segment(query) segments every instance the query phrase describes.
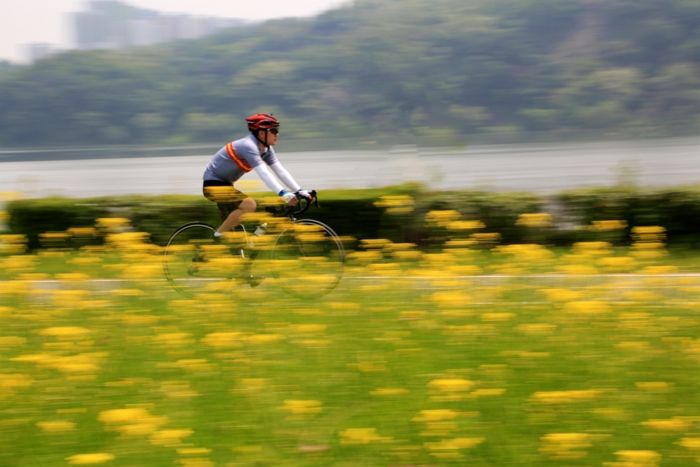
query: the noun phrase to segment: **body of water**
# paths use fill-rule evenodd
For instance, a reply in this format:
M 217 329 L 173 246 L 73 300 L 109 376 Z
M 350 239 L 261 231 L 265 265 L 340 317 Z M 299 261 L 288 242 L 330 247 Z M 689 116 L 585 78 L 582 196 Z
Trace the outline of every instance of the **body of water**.
M 304 187 L 318 189 L 376 187 L 415 181 L 436 189 L 463 189 L 514 190 L 549 193 L 577 187 L 614 185 L 620 182 L 634 182 L 641 186 L 665 186 L 700 183 L 700 139 L 675 139 L 644 141 L 558 144 L 474 146 L 462 149 L 428 149 L 412 147 L 402 147 L 384 151 L 326 151 L 285 153 L 282 147 L 278 148 L 279 158 Z M 119 148 L 111 148 L 107 157 L 98 149 L 43 151 L 41 156 L 31 151 L 0 151 L 0 191 L 18 192 L 24 197 L 66 196 L 73 197 L 132 194 L 200 194 L 202 171 L 216 149 L 193 148 L 144 148 L 140 158 L 138 148 L 130 148 L 121 155 Z M 258 177 L 252 172 L 243 178 L 248 185 Z M 79 158 L 68 158 L 66 154 L 79 154 Z

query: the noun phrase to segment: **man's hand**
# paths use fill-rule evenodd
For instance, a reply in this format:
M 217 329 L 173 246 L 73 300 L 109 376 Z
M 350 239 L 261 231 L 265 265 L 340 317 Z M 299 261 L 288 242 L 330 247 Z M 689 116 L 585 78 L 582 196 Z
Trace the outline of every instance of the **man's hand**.
M 296 206 L 298 203 L 298 199 L 295 193 L 286 192 L 281 195 L 281 196 L 285 203 L 289 206 Z
M 313 202 L 313 196 L 307 190 L 301 189 L 294 194 L 298 197 L 305 199 L 309 202 Z

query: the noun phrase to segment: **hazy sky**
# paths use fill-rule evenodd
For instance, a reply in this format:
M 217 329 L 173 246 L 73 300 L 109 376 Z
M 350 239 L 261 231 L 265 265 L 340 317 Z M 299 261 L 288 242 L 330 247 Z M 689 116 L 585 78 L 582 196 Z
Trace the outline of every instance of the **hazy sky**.
M 0 0 L 0 60 L 20 61 L 26 56 L 21 45 L 32 43 L 46 43 L 67 49 L 73 41 L 68 14 L 84 10 L 88 0 Z M 339 5 L 351 3 L 351 0 L 265 0 L 261 2 L 246 0 L 122 0 L 123 3 L 164 12 L 185 13 L 196 15 L 229 17 L 256 20 L 294 16 L 310 16 Z

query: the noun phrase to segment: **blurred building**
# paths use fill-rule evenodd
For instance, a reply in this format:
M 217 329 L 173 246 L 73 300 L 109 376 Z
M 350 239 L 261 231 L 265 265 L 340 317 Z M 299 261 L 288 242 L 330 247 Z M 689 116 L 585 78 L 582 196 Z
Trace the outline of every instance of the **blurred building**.
M 83 50 L 106 48 L 115 49 L 149 45 L 181 39 L 193 39 L 217 32 L 222 29 L 246 24 L 244 20 L 194 16 L 179 14 L 163 14 L 150 10 L 138 8 L 113 0 L 91 0 L 86 11 L 74 14 L 73 21 L 75 39 L 77 48 Z
M 63 49 L 58 49 L 55 45 L 46 43 L 32 43 L 24 46 L 24 54 L 29 62 L 32 63 L 49 57 L 55 55 L 64 51 Z

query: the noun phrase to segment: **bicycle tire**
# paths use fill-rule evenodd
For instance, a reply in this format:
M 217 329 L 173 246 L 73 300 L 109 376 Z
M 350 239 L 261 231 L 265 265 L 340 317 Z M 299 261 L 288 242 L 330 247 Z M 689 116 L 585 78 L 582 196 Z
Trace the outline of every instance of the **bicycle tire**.
M 174 289 L 186 296 L 191 297 L 202 291 L 219 291 L 230 287 L 230 281 L 242 265 L 245 254 L 242 248 L 238 250 L 241 257 L 237 258 L 231 251 L 231 247 L 227 244 L 214 239 L 214 226 L 201 222 L 192 222 L 179 227 L 170 237 L 164 249 L 163 256 L 163 266 L 165 277 Z
M 302 298 L 313 298 L 323 296 L 336 288 L 343 276 L 345 259 L 345 252 L 340 238 L 332 228 L 322 222 L 311 219 L 298 219 L 290 226 L 277 235 L 269 256 L 271 273 L 267 275 L 275 278 L 280 287 L 287 293 Z

